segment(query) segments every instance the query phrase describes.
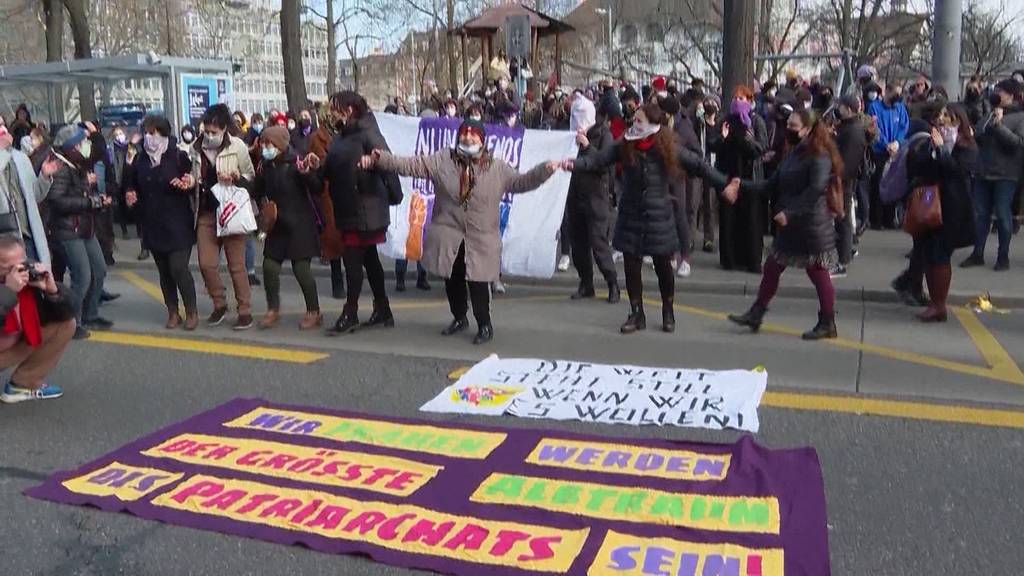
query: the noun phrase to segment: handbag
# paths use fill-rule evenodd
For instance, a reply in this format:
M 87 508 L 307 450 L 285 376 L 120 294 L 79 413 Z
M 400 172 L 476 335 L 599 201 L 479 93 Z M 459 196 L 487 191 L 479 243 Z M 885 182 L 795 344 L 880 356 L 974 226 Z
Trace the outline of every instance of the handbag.
M 936 184 L 915 187 L 910 195 L 903 224 L 904 231 L 916 238 L 943 225 L 940 192 Z
M 269 234 L 273 229 L 278 218 L 278 207 L 275 201 L 267 199 L 261 203 L 257 224 L 258 231 L 263 234 Z
M 217 237 L 223 237 L 251 233 L 257 231 L 257 224 L 248 190 L 240 187 L 217 184 L 210 190 L 219 203 L 216 211 L 217 231 Z

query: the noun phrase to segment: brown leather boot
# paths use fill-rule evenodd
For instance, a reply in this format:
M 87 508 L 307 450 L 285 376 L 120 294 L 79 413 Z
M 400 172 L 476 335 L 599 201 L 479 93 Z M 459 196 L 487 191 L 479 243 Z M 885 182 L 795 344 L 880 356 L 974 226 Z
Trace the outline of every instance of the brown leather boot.
M 187 309 L 184 325 L 184 331 L 194 331 L 197 327 L 199 323 L 199 314 L 197 310 L 193 310 L 189 311 Z
M 177 307 L 173 309 L 168 309 L 168 317 L 165 326 L 166 329 L 171 330 L 178 328 L 182 324 L 182 319 L 179 313 Z
M 310 330 L 321 326 L 323 319 L 322 314 L 318 311 L 307 311 L 299 325 L 300 330 Z
M 950 264 L 931 266 L 926 273 L 926 277 L 931 303 L 925 311 L 917 316 L 919 320 L 926 323 L 939 322 L 945 322 L 949 319 L 946 303 L 951 282 L 951 268 Z
M 280 316 L 278 309 L 269 309 L 265 315 L 261 320 L 258 325 L 259 329 L 265 330 L 273 327 L 277 324 Z

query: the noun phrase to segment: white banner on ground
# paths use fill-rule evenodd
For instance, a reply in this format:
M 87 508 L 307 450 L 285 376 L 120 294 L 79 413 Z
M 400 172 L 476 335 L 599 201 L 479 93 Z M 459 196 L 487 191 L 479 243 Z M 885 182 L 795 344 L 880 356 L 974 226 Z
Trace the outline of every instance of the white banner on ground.
M 716 429 L 732 428 L 753 432 L 759 429 L 757 408 L 766 389 L 767 375 L 764 371 L 734 370 L 720 371 L 597 364 L 571 361 L 530 359 L 501 359 L 493 354 L 474 366 L 440 394 L 421 407 L 421 411 L 494 415 L 506 413 L 521 417 L 638 425 L 667 425 Z
M 546 183 L 536 190 L 525 194 L 506 194 L 500 205 L 500 226 L 502 238 L 501 272 L 521 276 L 550 278 L 555 270 L 558 235 L 567 196 L 570 174 L 559 170 Z M 558 160 L 577 155 L 574 134 L 563 131 L 528 130 L 488 124 L 486 145 L 496 157 L 504 160 L 521 172 L 525 172 L 537 164 L 551 160 Z M 402 204 L 391 207 L 391 224 L 381 253 L 393 258 L 420 260 L 425 230 L 429 226 L 434 201 L 432 184 L 426 179 L 400 178 L 404 195 Z M 407 117 L 388 114 L 375 114 L 380 130 L 392 152 L 401 156 L 428 155 L 454 146 L 460 121 L 456 119 Z

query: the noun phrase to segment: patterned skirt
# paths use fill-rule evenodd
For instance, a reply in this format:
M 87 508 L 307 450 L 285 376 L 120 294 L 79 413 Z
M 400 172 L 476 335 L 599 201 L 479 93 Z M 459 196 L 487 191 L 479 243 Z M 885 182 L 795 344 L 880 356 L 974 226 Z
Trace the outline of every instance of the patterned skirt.
M 839 264 L 839 257 L 836 248 L 823 252 L 814 254 L 799 253 L 795 254 L 790 254 L 773 246 L 767 250 L 767 257 L 772 259 L 787 268 L 807 268 L 822 267 L 829 270 L 835 267 Z

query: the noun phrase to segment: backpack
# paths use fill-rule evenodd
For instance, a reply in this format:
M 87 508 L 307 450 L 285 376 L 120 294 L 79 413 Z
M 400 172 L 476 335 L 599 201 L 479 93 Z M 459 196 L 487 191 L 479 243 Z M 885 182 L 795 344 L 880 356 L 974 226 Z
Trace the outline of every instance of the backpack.
M 896 204 L 905 198 L 909 191 L 909 181 L 906 163 L 907 154 L 914 142 L 923 138 L 931 138 L 930 133 L 922 132 L 910 136 L 901 146 L 897 154 L 888 161 L 884 167 L 879 186 L 879 196 L 883 203 L 889 205 Z

